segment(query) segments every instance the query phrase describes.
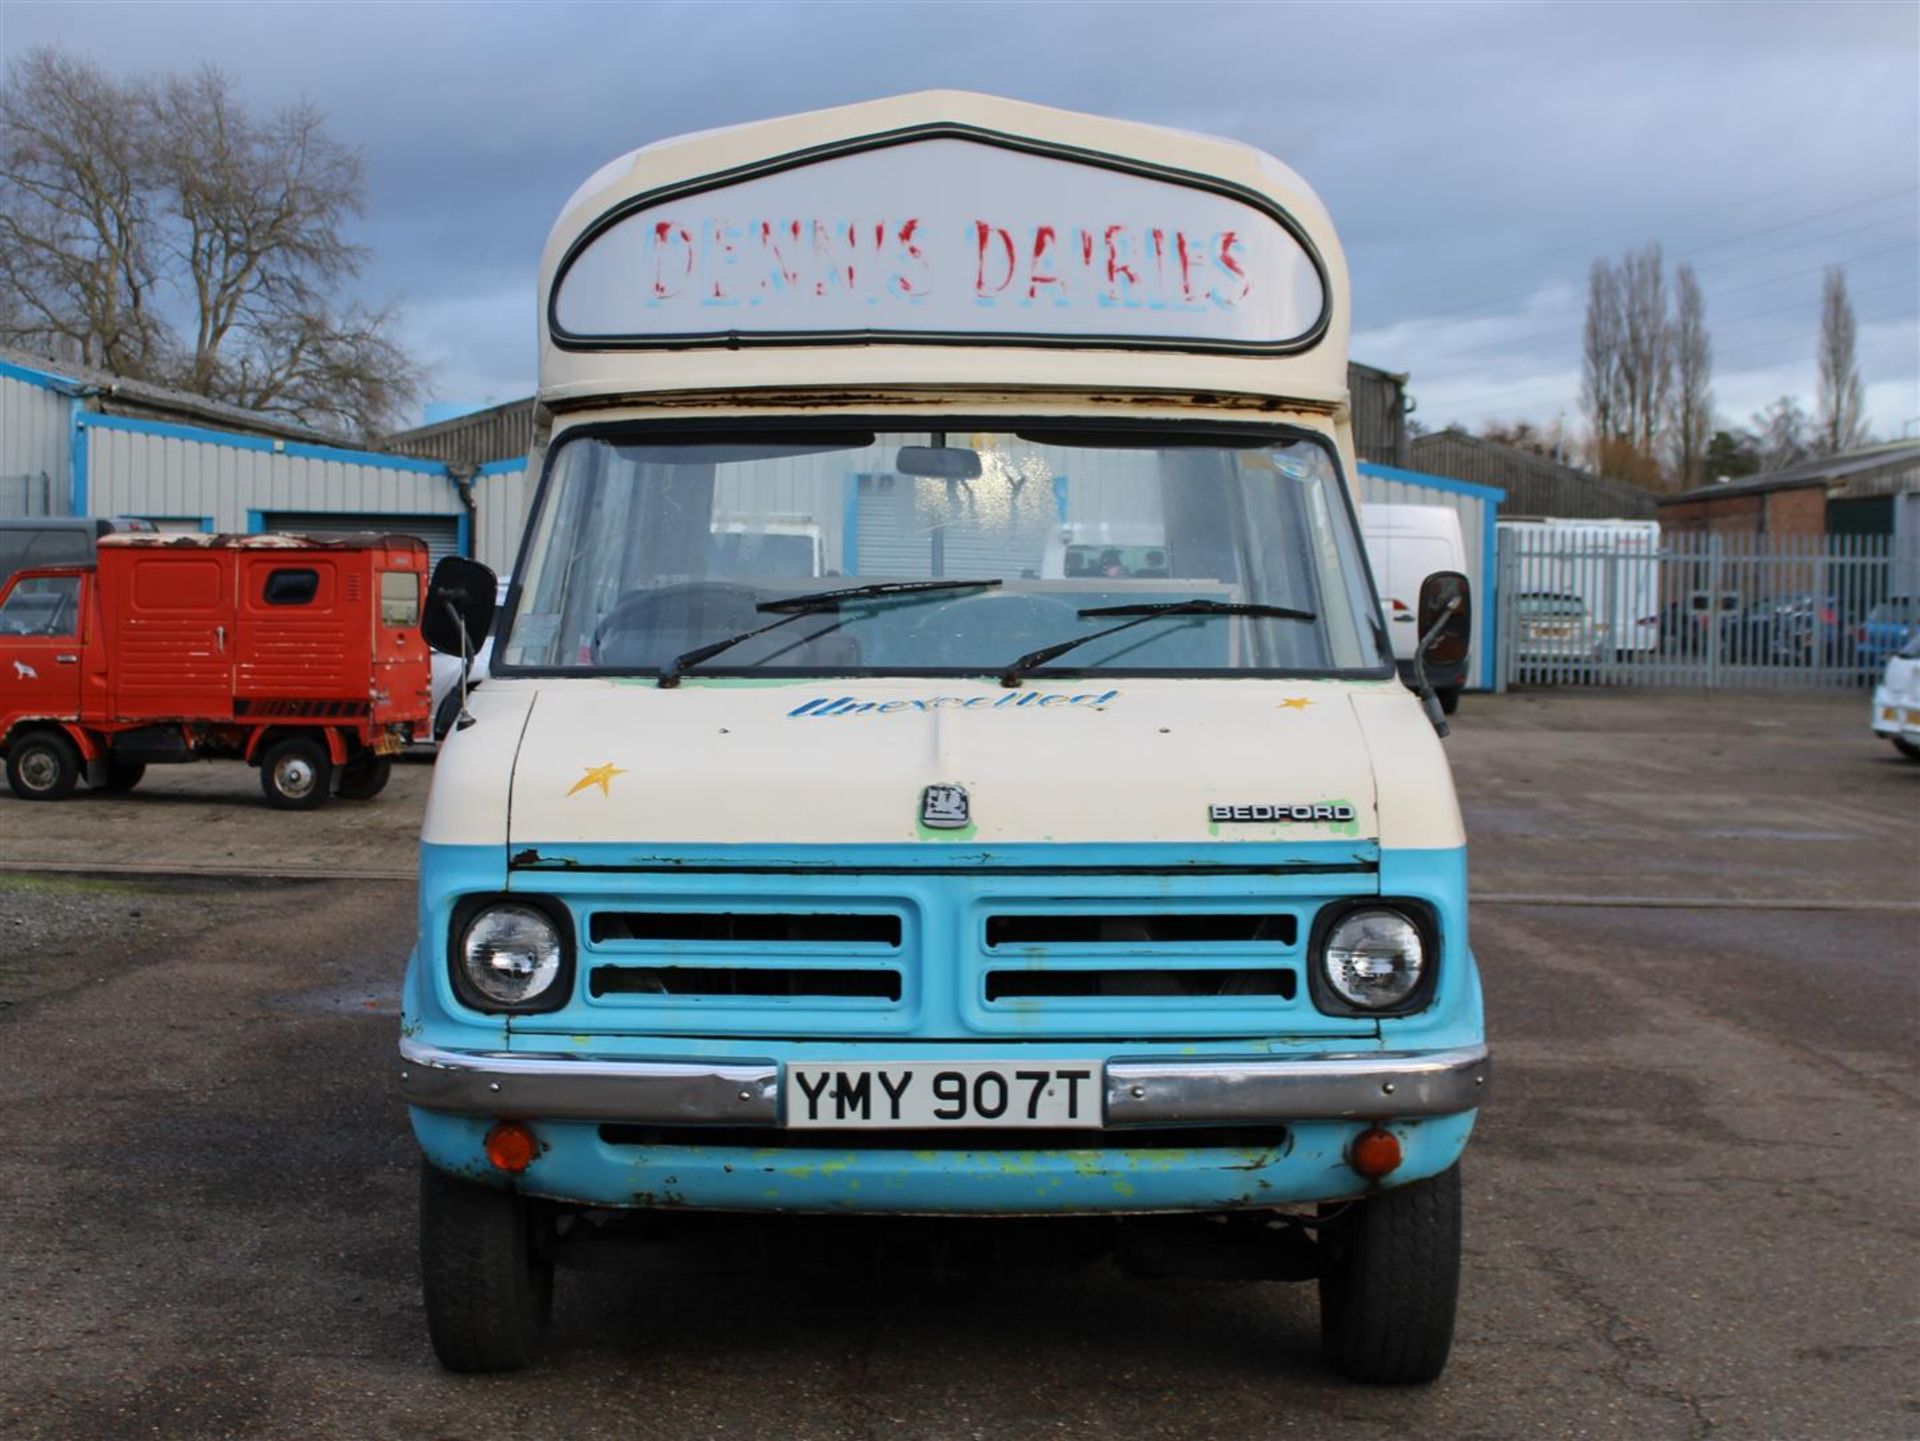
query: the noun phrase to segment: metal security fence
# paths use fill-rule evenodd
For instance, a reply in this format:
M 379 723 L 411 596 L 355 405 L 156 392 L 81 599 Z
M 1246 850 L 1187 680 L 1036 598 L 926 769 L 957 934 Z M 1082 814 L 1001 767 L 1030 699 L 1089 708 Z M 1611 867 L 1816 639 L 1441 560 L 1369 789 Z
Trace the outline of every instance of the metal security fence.
M 1496 602 L 1499 686 L 1634 686 L 1742 689 L 1811 689 L 1869 685 L 1920 624 L 1920 546 L 1913 537 L 1665 534 L 1651 523 L 1541 523 L 1500 525 Z

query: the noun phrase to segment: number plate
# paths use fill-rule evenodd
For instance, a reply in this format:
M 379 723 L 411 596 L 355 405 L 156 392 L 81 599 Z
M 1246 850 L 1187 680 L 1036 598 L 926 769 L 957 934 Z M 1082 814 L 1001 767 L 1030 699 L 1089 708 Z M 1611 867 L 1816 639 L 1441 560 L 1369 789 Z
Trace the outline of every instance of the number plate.
M 1102 1066 L 1096 1061 L 1051 1063 L 913 1062 L 787 1065 L 785 1083 L 786 1126 L 791 1129 L 1093 1128 L 1102 1125 Z

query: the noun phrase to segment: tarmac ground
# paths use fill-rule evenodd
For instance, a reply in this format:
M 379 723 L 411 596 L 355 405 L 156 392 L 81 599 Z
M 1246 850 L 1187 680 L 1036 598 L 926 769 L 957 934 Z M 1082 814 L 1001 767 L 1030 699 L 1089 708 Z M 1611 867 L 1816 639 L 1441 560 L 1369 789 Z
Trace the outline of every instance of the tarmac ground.
M 409 868 L 429 766 L 403 765 L 381 799 L 294 816 L 265 808 L 253 772 L 237 765 L 155 769 L 135 793 L 27 806 L 0 792 L 0 1163 L 0 1438 L 373 1438 L 1253 1436 L 1904 1438 L 1920 1434 L 1913 1327 L 1920 1318 L 1920 768 L 1867 735 L 1864 696 L 1754 697 L 1588 693 L 1467 697 L 1449 744 L 1473 846 L 1474 931 L 1496 1056 L 1495 1087 L 1466 1158 L 1467 1250 L 1459 1336 L 1448 1373 L 1432 1387 L 1370 1391 L 1321 1370 L 1311 1285 L 1128 1279 L 1110 1266 L 1002 1274 L 907 1261 L 859 1244 L 824 1256 L 794 1246 L 744 1269 L 668 1243 L 632 1272 L 563 1272 L 549 1356 L 522 1376 L 461 1379 L 436 1368 L 425 1338 L 414 1253 L 415 1150 L 389 1080 L 399 976 L 415 924 Z

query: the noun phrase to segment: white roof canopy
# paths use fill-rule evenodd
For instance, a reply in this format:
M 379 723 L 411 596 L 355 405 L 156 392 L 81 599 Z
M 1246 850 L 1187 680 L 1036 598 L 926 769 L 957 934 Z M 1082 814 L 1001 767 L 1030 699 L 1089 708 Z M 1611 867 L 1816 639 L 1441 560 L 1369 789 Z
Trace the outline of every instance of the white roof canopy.
M 570 202 L 549 239 L 542 265 L 541 396 L 553 404 L 686 392 L 884 386 L 1225 391 L 1328 402 L 1345 395 L 1347 299 L 1345 263 L 1324 208 L 1306 184 L 1272 157 L 1234 142 L 957 92 L 930 92 L 674 139 L 644 148 L 602 168 Z

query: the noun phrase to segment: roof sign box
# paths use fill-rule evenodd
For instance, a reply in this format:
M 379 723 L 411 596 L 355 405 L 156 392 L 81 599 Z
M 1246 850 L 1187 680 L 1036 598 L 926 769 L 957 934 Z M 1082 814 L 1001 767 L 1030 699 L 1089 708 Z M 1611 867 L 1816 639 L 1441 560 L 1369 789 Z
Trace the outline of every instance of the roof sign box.
M 884 342 L 1085 345 L 1280 354 L 1312 345 L 1328 322 L 1325 269 L 1297 224 L 1266 197 L 1221 180 L 981 131 L 967 136 L 943 126 L 935 134 L 871 137 L 632 197 L 586 230 L 560 264 L 550 315 L 553 339 L 564 348 L 591 349 L 708 345 Z

